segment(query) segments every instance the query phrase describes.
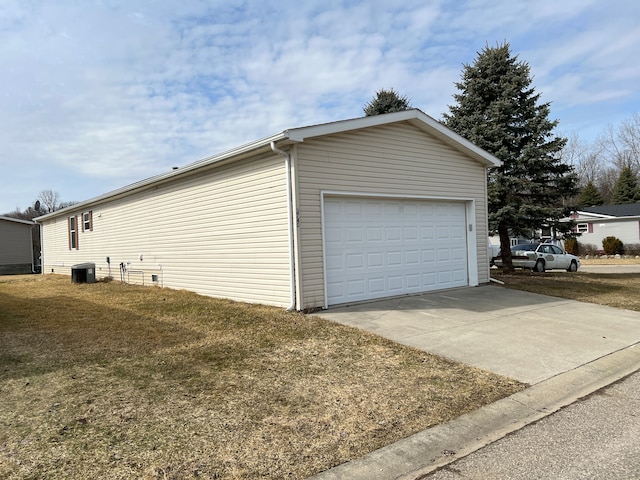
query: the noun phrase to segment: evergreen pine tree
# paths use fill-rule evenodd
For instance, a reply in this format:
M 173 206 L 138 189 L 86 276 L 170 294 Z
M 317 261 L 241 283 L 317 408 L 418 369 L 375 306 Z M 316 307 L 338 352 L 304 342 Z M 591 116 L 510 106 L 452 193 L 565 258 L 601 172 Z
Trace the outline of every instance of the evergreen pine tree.
M 382 89 L 377 92 L 375 96 L 363 109 L 366 116 L 370 116 L 407 110 L 412 108 L 408 97 L 399 95 L 393 88 L 389 90 Z
M 577 194 L 577 178 L 571 167 L 561 161 L 559 154 L 567 140 L 554 135 L 553 131 L 558 122 L 549 119 L 550 103 L 539 103 L 540 96 L 531 85 L 530 67 L 511 55 L 509 43 L 491 48 L 487 46 L 479 53 L 473 65 L 464 65 L 460 83 L 456 83 L 459 92 L 453 96 L 457 104 L 449 107 L 450 113 L 443 116 L 445 125 L 501 160 L 503 165 L 490 171 L 488 178 L 489 222 L 491 230 L 499 232 L 504 271 L 512 271 L 510 236 L 529 235 L 535 230 L 547 224 L 564 229 L 559 220 L 569 214 L 570 209 L 563 205 L 563 199 Z
M 640 188 L 638 185 L 638 180 L 636 176 L 633 172 L 630 166 L 626 166 L 621 171 L 614 188 L 612 200 L 613 204 L 620 204 L 635 203 L 636 201 L 640 201 Z
M 604 204 L 604 200 L 598 189 L 592 181 L 589 181 L 581 191 L 578 200 L 578 205 L 584 207 L 596 206 Z

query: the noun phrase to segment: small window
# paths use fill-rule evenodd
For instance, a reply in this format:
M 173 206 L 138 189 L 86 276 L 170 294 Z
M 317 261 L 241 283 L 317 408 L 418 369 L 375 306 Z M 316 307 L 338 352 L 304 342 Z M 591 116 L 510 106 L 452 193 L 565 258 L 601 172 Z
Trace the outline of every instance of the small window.
M 73 216 L 68 218 L 69 236 L 69 249 L 79 249 L 78 238 L 78 232 L 77 217 Z
M 588 233 L 589 228 L 587 223 L 579 223 L 581 224 L 577 224 L 577 232 L 580 233 Z
M 83 232 L 87 231 L 91 231 L 93 230 L 92 219 L 92 211 L 88 211 L 90 212 L 84 212 L 82 215 L 82 230 Z

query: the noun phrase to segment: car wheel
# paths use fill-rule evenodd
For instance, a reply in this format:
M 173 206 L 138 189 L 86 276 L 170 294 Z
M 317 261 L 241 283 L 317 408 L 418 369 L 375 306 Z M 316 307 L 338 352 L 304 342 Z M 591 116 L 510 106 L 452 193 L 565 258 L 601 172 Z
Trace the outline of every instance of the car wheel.
M 573 260 L 570 265 L 568 269 L 566 270 L 569 272 L 576 272 L 578 269 L 577 262 L 574 260 Z
M 535 265 L 533 269 L 533 271 L 538 272 L 545 272 L 545 264 L 544 260 L 538 260 Z

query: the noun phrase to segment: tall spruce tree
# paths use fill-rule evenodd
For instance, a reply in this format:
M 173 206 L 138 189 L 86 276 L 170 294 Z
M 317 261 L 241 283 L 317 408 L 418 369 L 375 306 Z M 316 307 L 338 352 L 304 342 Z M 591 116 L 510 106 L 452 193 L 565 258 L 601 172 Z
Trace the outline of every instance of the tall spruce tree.
M 409 100 L 406 96 L 398 94 L 392 87 L 389 91 L 384 89 L 379 90 L 371 101 L 367 103 L 363 109 L 366 116 L 403 111 L 412 108 Z
M 460 82 L 455 83 L 459 92 L 453 96 L 457 104 L 449 107 L 449 113 L 444 115 L 445 125 L 501 160 L 503 164 L 488 173 L 488 204 L 490 230 L 499 232 L 504 271 L 513 271 L 510 248 L 510 236 L 529 235 L 545 224 L 566 230 L 559 220 L 569 214 L 570 208 L 563 204 L 564 198 L 578 194 L 577 177 L 570 166 L 561 161 L 559 154 L 566 142 L 565 138 L 558 137 L 553 132 L 558 122 L 549 119 L 550 103 L 539 103 L 540 96 L 531 85 L 529 65 L 512 56 L 508 42 L 494 47 L 485 46 L 471 66 L 465 63 Z
M 613 191 L 613 196 L 612 200 L 613 204 L 620 204 L 635 203 L 636 201 L 640 201 L 640 188 L 638 185 L 637 178 L 630 166 L 626 166 L 621 171 Z
M 604 200 L 600 192 L 593 182 L 594 181 L 589 181 L 582 189 L 579 196 L 578 201 L 578 206 L 585 207 L 596 206 L 604 204 Z

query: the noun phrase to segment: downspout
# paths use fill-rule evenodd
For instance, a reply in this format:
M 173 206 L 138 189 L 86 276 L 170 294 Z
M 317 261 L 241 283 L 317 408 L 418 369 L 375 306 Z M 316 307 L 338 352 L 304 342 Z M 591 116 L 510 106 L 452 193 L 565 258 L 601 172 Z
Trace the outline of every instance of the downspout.
M 277 148 L 274 141 L 270 141 L 271 150 L 275 153 L 283 156 L 285 160 L 286 178 L 287 201 L 289 245 L 290 279 L 291 302 L 286 311 L 293 311 L 296 306 L 295 270 L 294 234 L 292 199 L 291 170 L 291 158 L 289 154 Z
M 31 225 L 29 234 L 30 238 L 31 254 L 31 273 L 33 274 L 35 273 L 35 269 L 34 248 L 34 229 L 37 225 L 38 224 L 34 224 L 32 225 Z M 38 235 L 39 237 L 39 233 L 38 231 Z
M 40 249 L 39 253 L 40 267 L 40 273 L 44 275 L 44 244 L 43 240 L 44 236 L 44 224 L 40 222 L 36 222 L 39 224 L 39 229 Z

